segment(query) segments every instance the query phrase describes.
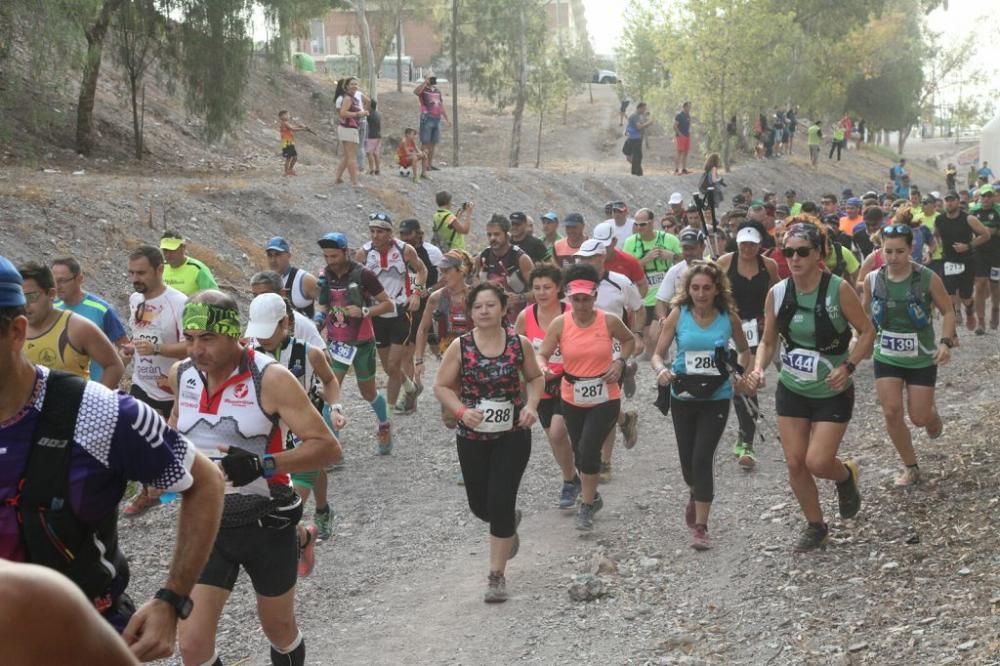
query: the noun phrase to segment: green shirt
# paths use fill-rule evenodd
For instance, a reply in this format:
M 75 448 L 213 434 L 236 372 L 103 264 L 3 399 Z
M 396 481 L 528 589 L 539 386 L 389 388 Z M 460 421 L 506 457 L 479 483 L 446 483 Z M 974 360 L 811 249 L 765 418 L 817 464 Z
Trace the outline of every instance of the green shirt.
M 821 143 L 821 127 L 817 124 L 811 125 L 808 129 L 808 145 L 812 145 L 819 146 Z
M 177 269 L 168 264 L 164 265 L 163 279 L 164 283 L 180 291 L 188 296 L 205 289 L 216 289 L 218 286 L 210 270 L 205 264 L 194 258 L 187 257 L 184 264 Z
M 683 252 L 677 237 L 661 230 L 656 230 L 654 239 L 650 241 L 643 240 L 639 234 L 634 234 L 627 239 L 622 249 L 642 262 L 643 258 L 652 250 L 659 248 L 673 253 L 675 257 L 680 257 Z M 662 259 L 655 259 L 643 265 L 644 271 L 649 287 L 643 303 L 647 306 L 656 306 L 656 296 L 659 286 L 667 272 L 675 262 Z
M 778 379 L 788 390 L 807 398 L 828 398 L 839 394 L 826 383 L 827 378 L 834 368 L 842 364 L 848 356 L 847 351 L 837 355 L 830 355 L 807 349 L 793 348 L 782 353 L 782 367 Z M 808 293 L 796 292 L 798 308 L 789 325 L 791 342 L 814 348 L 816 339 L 814 309 L 818 294 L 818 288 Z M 833 327 L 838 331 L 845 331 L 849 324 L 840 307 L 839 288 L 843 280 L 834 274 L 830 279 L 826 296 L 826 308 Z M 790 278 L 780 282 L 774 287 L 773 296 L 774 308 L 779 310 Z M 854 381 L 849 379 L 847 387 Z
M 834 141 L 843 141 L 846 135 L 846 131 L 845 128 L 839 126 L 834 129 L 833 136 Z
M 844 273 L 848 274 L 856 272 L 860 268 L 860 263 L 854 253 L 841 245 L 839 254 L 842 258 L 844 267 Z M 837 259 L 832 252 L 825 259 L 825 265 L 832 271 L 835 269 L 838 263 Z
M 795 216 L 801 214 L 802 204 L 799 202 L 797 202 L 791 206 L 789 212 L 789 216 Z
M 544 239 L 543 240 L 547 248 L 546 253 L 543 258 L 543 261 L 550 261 L 554 260 L 554 244 L 563 238 L 563 236 L 557 233 L 554 239 L 551 243 L 548 240 Z
M 891 280 L 886 272 L 885 276 L 887 298 L 885 303 L 886 313 L 881 326 L 877 329 L 874 350 L 874 358 L 879 362 L 903 368 L 923 368 L 934 365 L 933 355 L 935 351 L 935 335 L 933 323 L 918 330 L 913 324 L 908 314 L 911 275 L 900 281 Z M 912 264 L 913 270 L 920 271 L 920 291 L 923 296 L 922 302 L 926 312 L 931 313 L 933 305 L 929 289 L 932 271 L 917 264 Z M 879 269 L 870 273 L 867 279 L 873 295 L 878 274 L 885 269 Z
M 439 209 L 433 214 L 432 230 L 437 233 L 441 241 L 443 247 L 441 249 L 446 252 L 452 249 L 465 251 L 466 247 L 466 242 L 465 235 L 457 231 L 451 223 L 457 218 L 449 209 Z
M 915 210 L 912 215 L 914 221 L 920 222 L 921 224 L 929 229 L 933 235 L 935 231 L 935 221 L 937 217 L 937 213 L 933 213 L 930 215 L 925 215 L 922 210 Z M 942 244 L 937 242 L 932 256 L 932 260 L 938 260 L 943 258 Z

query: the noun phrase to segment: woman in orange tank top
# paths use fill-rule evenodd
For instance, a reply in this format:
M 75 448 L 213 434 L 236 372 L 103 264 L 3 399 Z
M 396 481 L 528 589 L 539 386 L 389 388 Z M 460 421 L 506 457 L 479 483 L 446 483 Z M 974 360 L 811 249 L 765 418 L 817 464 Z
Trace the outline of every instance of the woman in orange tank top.
M 551 322 L 539 353 L 542 362 L 547 364 L 557 348 L 562 351 L 563 373 L 561 392 L 563 416 L 574 451 L 575 463 L 582 481 L 581 503 L 576 522 L 577 529 L 590 531 L 593 527 L 593 515 L 603 507 L 603 500 L 597 491 L 602 443 L 616 424 L 620 408 L 620 390 L 618 382 L 635 343 L 633 334 L 619 318 L 595 308 L 596 293 L 600 278 L 596 268 L 587 264 L 575 264 L 565 271 L 564 287 L 572 307 L 571 312 L 557 317 Z M 619 341 L 621 347 L 620 358 L 613 360 L 613 340 Z

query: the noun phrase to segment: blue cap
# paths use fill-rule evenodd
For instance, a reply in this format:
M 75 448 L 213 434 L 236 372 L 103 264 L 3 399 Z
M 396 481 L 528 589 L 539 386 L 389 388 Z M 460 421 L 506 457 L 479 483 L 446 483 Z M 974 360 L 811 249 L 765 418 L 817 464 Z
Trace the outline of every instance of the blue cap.
M 846 205 L 851 206 L 858 206 L 858 207 L 862 206 L 862 202 L 859 198 L 855 197 L 847 198 Z
M 319 246 L 324 249 L 332 248 L 341 249 L 346 249 L 349 247 L 346 235 L 340 232 L 330 232 L 321 237 L 318 242 Z
M 540 219 L 551 221 L 558 221 L 558 216 L 555 212 L 549 211 L 542 215 Z
M 276 251 L 286 253 L 290 253 L 290 247 L 287 241 L 283 237 L 275 236 L 270 239 L 267 244 L 265 250 L 268 251 Z
M 17 269 L 9 260 L 0 255 L 0 307 L 15 307 L 27 305 L 22 289 L 23 281 L 20 273 Z

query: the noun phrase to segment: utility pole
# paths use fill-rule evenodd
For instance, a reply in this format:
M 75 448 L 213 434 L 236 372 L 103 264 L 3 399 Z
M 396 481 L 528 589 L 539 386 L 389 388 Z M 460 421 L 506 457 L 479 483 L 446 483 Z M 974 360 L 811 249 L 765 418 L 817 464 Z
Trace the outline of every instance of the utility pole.
M 452 115 L 453 154 L 452 165 L 457 167 L 459 163 L 459 122 L 458 99 L 457 48 L 458 30 L 459 0 L 452 0 L 451 50 L 450 59 L 451 59 Z

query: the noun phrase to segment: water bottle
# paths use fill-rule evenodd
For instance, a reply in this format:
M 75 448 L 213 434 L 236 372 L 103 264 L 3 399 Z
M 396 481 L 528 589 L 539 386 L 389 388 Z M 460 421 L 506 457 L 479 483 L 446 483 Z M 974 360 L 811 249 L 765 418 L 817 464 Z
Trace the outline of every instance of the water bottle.
M 159 496 L 159 500 L 162 505 L 168 504 L 174 501 L 178 498 L 178 494 L 173 492 L 164 492 Z

